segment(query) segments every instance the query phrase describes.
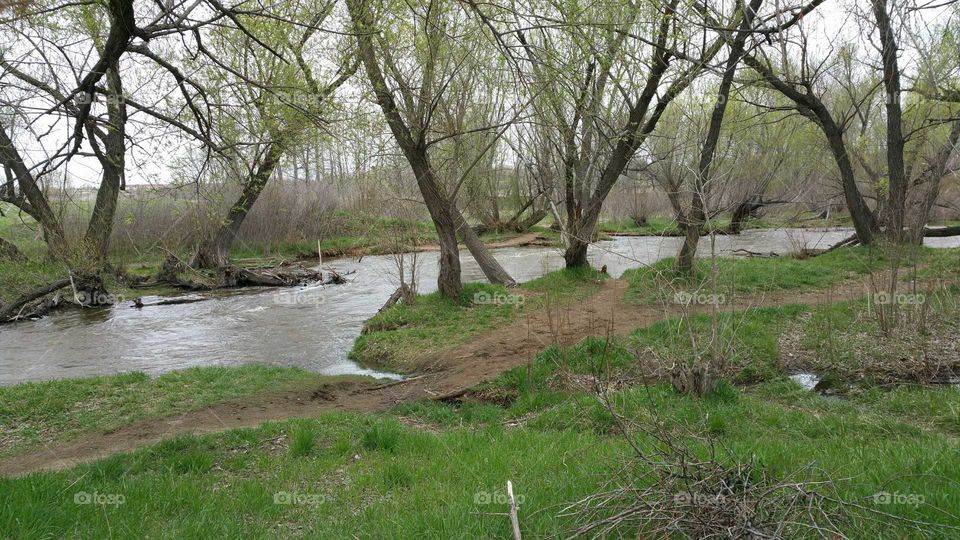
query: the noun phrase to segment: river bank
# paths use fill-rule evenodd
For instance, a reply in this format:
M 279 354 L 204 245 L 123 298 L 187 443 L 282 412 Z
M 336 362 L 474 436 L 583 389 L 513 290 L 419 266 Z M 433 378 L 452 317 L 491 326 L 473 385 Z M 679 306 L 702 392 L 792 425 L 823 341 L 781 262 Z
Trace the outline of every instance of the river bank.
M 396 288 L 394 259 L 389 256 L 371 256 L 360 259 L 345 258 L 323 264 L 349 278 L 346 284 L 327 287 L 307 287 L 288 289 L 256 288 L 203 294 L 209 301 L 137 310 L 129 300 L 108 308 L 61 311 L 36 322 L 0 326 L 0 385 L 61 378 L 94 376 L 129 371 L 141 371 L 151 376 L 195 366 L 234 366 L 257 362 L 283 367 L 299 367 L 325 375 L 370 374 L 347 357 L 366 320 L 372 317 Z M 713 249 L 705 238 L 702 252 L 736 257 L 742 250 L 785 253 L 802 248 L 826 247 L 846 236 L 846 230 L 757 230 L 734 236 L 717 237 Z M 680 238 L 620 237 L 592 245 L 588 255 L 595 269 L 606 265 L 612 278 L 629 269 L 651 264 L 676 253 Z M 510 247 L 494 250 L 502 265 L 520 282 L 527 282 L 563 267 L 562 252 L 548 247 Z M 428 294 L 436 288 L 436 253 L 426 251 L 420 255 L 419 292 Z M 468 255 L 462 257 L 464 282 L 483 282 L 483 274 Z M 960 238 L 926 239 L 930 245 L 949 246 Z
M 952 536 L 957 505 L 960 390 L 941 386 L 851 384 L 840 399 L 805 390 L 788 377 L 789 370 L 804 366 L 793 356 L 802 348 L 831 366 L 844 361 L 846 352 L 830 345 L 833 334 L 857 329 L 862 322 L 863 282 L 838 271 L 828 288 L 793 287 L 746 297 L 725 329 L 736 329 L 736 367 L 748 376 L 737 386 L 726 383 L 705 399 L 680 395 L 645 371 L 671 349 L 669 335 L 685 324 L 656 304 L 640 302 L 648 280 L 640 277 L 604 280 L 599 290 L 571 308 L 530 314 L 524 334 L 494 329 L 438 357 L 446 361 L 403 383 L 370 383 L 332 388 L 325 396 L 308 398 L 310 388 L 216 405 L 155 421 L 142 422 L 0 462 L 4 475 L 49 468 L 62 470 L 0 480 L 9 502 L 0 512 L 3 529 L 25 536 L 56 535 L 72 529 L 85 535 L 130 534 L 182 537 L 215 531 L 267 538 L 300 534 L 322 537 L 365 535 L 444 536 L 453 530 L 471 536 L 509 536 L 505 484 L 510 479 L 520 500 L 519 522 L 526 537 L 568 534 L 585 525 L 583 514 L 562 509 L 617 486 L 650 489 L 635 451 L 655 452 L 658 439 L 621 428 L 615 413 L 634 418 L 638 428 L 668 425 L 675 443 L 709 462 L 711 445 L 723 446 L 723 461 L 755 464 L 767 489 L 775 482 L 805 482 L 807 494 L 821 493 L 837 501 L 826 506 L 829 523 L 843 533 L 880 537 Z M 119 504 L 83 504 L 86 494 L 110 496 Z M 840 306 L 850 306 L 852 317 L 834 317 Z M 163 510 L 176 498 L 177 517 Z M 299 419 L 270 415 L 285 409 Z M 576 311 L 584 316 L 563 318 L 563 311 Z

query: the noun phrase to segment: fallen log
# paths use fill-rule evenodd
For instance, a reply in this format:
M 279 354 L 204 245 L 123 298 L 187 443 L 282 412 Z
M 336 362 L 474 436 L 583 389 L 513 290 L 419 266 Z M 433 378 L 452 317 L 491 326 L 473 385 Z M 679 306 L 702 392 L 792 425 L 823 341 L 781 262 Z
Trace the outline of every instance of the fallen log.
M 196 303 L 205 301 L 210 299 L 205 297 L 188 297 L 176 298 L 161 300 L 156 302 L 144 303 L 142 299 L 138 297 L 133 300 L 133 306 L 138 309 L 146 307 L 152 307 L 165 306 L 180 305 Z
M 64 278 L 29 292 L 20 297 L 8 304 L 0 307 L 0 322 L 10 322 L 23 318 L 24 308 L 29 304 L 63 288 L 68 287 L 71 283 L 71 278 Z M 34 316 L 37 312 L 31 312 Z
M 945 237 L 960 236 L 960 226 L 951 226 L 947 227 L 924 227 L 924 237 Z
M 213 272 L 194 269 L 173 258 L 169 258 L 162 266 L 156 281 L 148 285 L 153 285 L 161 283 L 188 290 L 207 290 L 253 286 L 288 287 L 317 284 L 341 284 L 347 281 L 343 276 L 336 272 L 327 270 L 330 279 L 324 280 L 324 271 L 309 269 L 298 264 L 292 265 L 249 267 L 226 266 L 218 268 Z
M 741 253 L 749 257 L 771 258 L 775 258 L 781 256 L 775 252 L 757 252 L 741 248 L 733 251 L 733 253 Z
M 828 253 L 836 250 L 843 247 L 853 246 L 859 244 L 859 240 L 858 235 L 854 234 L 842 240 L 831 246 L 821 253 Z

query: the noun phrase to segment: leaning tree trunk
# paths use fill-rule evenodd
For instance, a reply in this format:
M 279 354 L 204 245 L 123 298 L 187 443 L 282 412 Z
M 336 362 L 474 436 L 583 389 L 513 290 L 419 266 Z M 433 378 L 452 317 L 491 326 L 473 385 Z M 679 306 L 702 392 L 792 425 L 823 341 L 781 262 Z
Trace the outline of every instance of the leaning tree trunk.
M 452 212 L 458 227 L 458 231 L 471 254 L 478 264 L 485 276 L 490 282 L 511 287 L 516 286 L 516 282 L 512 278 L 493 256 L 474 230 L 468 225 L 463 216 L 457 209 L 453 208 Z
M 781 79 L 771 68 L 748 53 L 744 58 L 747 65 L 762 75 L 768 83 L 794 102 L 801 113 L 809 118 L 813 119 L 828 140 L 831 152 L 838 167 L 847 208 L 850 213 L 859 242 L 865 245 L 872 242 L 879 228 L 875 214 L 869 208 L 857 185 L 853 167 L 843 139 L 843 130 L 820 99 L 815 94 L 801 92 L 797 88 Z
M 753 196 L 741 202 L 736 206 L 731 216 L 731 221 L 728 229 L 728 233 L 736 235 L 741 233 L 744 223 L 749 219 L 756 217 L 759 211 L 764 205 L 761 199 Z
M 29 203 L 32 210 L 31 216 L 37 220 L 43 230 L 50 254 L 55 259 L 64 260 L 67 255 L 66 239 L 62 225 L 57 215 L 51 207 L 45 195 L 14 145 L 4 126 L 0 125 L 0 156 L 5 166 L 11 169 L 17 180 L 20 191 Z
M 192 268 L 217 269 L 229 265 L 229 255 L 240 228 L 265 187 L 281 158 L 283 152 L 281 143 L 277 141 L 272 141 L 267 144 L 265 155 L 258 165 L 255 172 L 244 184 L 241 194 L 229 210 L 225 219 L 214 234 L 201 243 L 191 263 Z
M 517 222 L 513 228 L 514 232 L 520 233 L 528 231 L 543 220 L 549 213 L 547 209 L 543 208 L 536 208 L 531 211 L 527 217 Z

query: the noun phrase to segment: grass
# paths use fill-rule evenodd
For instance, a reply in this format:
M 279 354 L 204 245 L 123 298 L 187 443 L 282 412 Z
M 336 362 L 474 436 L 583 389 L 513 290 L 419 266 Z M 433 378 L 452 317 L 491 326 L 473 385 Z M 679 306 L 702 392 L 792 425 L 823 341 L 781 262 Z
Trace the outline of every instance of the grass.
M 911 300 L 916 299 L 918 303 L 896 306 L 896 311 L 887 313 L 896 322 L 885 330 L 881 323 L 878 312 L 879 306 L 864 299 L 825 306 L 813 310 L 804 326 L 805 331 L 797 344 L 796 362 L 806 369 L 837 375 L 848 380 L 868 379 L 873 383 L 888 383 L 913 378 L 924 381 L 935 380 L 943 382 L 943 375 L 960 370 L 960 360 L 956 353 L 956 345 L 960 338 L 960 288 L 956 285 L 905 297 Z
M 426 402 L 406 404 L 389 413 L 365 415 L 337 413 L 200 437 L 182 436 L 145 449 L 62 471 L 0 481 L 6 504 L 0 507 L 0 528 L 16 537 L 122 537 L 197 538 L 213 536 L 342 538 L 347 537 L 510 537 L 504 484 L 511 479 L 519 499 L 521 529 L 527 538 L 568 535 L 575 517 L 559 515 L 564 506 L 597 491 L 611 478 L 620 478 L 632 452 L 607 410 L 592 394 L 574 389 L 558 390 L 548 381 L 559 373 L 592 373 L 597 360 L 595 344 L 584 343 L 569 350 L 559 365 L 555 353 L 545 353 L 536 360 L 537 381 L 517 388 L 527 370 L 517 368 L 488 386 L 522 392 L 506 407 L 470 402 L 461 405 Z M 660 419 L 694 449 L 700 442 L 693 434 L 710 434 L 727 449 L 720 459 L 735 462 L 753 458 L 771 477 L 784 477 L 812 464 L 812 480 L 833 478 L 840 498 L 910 518 L 947 524 L 960 510 L 960 461 L 958 457 L 956 411 L 960 409 L 960 392 L 953 389 L 880 391 L 845 401 L 829 400 L 801 390 L 793 381 L 776 379 L 742 390 L 727 386 L 706 400 L 680 396 L 664 385 L 623 389 L 611 395 L 617 409 L 637 421 Z M 879 538 L 909 538 L 922 536 L 904 523 L 877 523 L 856 512 L 842 521 L 848 534 Z M 879 491 L 923 496 L 922 505 L 877 505 L 871 497 Z M 921 416 L 932 406 L 943 415 L 952 412 L 953 424 L 931 423 Z M 655 442 L 640 433 L 630 435 L 641 450 L 652 451 Z M 305 433 L 309 433 L 311 452 L 298 451 Z M 102 504 L 81 504 L 95 495 Z
M 456 302 L 437 293 L 418 296 L 413 305 L 398 304 L 375 316 L 367 322 L 363 333 L 357 340 L 350 354 L 350 358 L 364 365 L 404 373 L 415 372 L 436 360 L 436 354 L 448 348 L 459 345 L 484 332 L 510 323 L 526 310 L 542 308 L 547 303 L 566 303 L 581 299 L 598 290 L 599 282 L 604 276 L 591 269 L 564 269 L 546 275 L 512 290 L 496 285 L 477 283 L 466 283 L 461 297 Z
M 668 258 L 644 268 L 629 270 L 621 276 L 630 282 L 627 298 L 636 302 L 650 302 L 662 299 L 665 292 L 672 297 L 674 290 L 689 290 L 712 291 L 711 275 L 717 275 L 717 291 L 723 294 L 754 294 L 795 290 L 824 289 L 854 278 L 864 278 L 899 265 L 904 278 L 908 278 L 915 262 L 919 278 L 960 278 L 960 249 L 938 249 L 922 247 L 911 248 L 912 253 L 896 261 L 886 247 L 856 247 L 838 250 L 815 257 L 799 258 L 789 256 L 772 258 L 736 258 L 697 259 L 696 279 L 691 283 L 675 273 L 676 259 Z M 711 266 L 716 263 L 716 272 Z
M 83 433 L 106 432 L 139 420 L 181 413 L 218 403 L 265 394 L 308 388 L 350 379 L 342 377 L 324 377 L 301 369 L 248 365 L 239 367 L 204 367 L 175 371 L 152 378 L 140 372 L 134 372 L 102 377 L 29 383 L 0 388 L 0 455 L 16 454 L 41 445 L 61 443 Z
M 337 412 L 200 437 L 181 436 L 147 448 L 58 472 L 44 472 L 17 479 L 0 479 L 6 503 L 0 507 L 0 529 L 15 537 L 121 537 L 198 538 L 211 536 L 340 538 L 345 537 L 510 537 L 504 483 L 512 480 L 520 503 L 520 522 L 524 537 L 568 536 L 578 517 L 561 509 L 618 481 L 640 488 L 646 484 L 629 442 L 649 455 L 658 443 L 640 431 L 623 434 L 609 407 L 592 392 L 595 375 L 611 382 L 609 401 L 615 411 L 645 426 L 661 425 L 703 459 L 710 453 L 703 437 L 709 436 L 721 450 L 718 459 L 730 465 L 752 460 L 769 479 L 787 478 L 804 469 L 812 481 L 832 481 L 836 495 L 863 508 L 953 526 L 960 509 L 960 391 L 952 387 L 860 386 L 833 400 L 805 390 L 784 376 L 784 333 L 793 329 L 810 338 L 851 329 L 863 320 L 855 314 L 834 317 L 829 328 L 819 321 L 833 310 L 856 309 L 844 306 L 787 306 L 722 314 L 721 330 L 729 340 L 740 387 L 725 383 L 704 399 L 678 394 L 667 384 L 643 378 L 648 350 L 668 359 L 691 353 L 683 338 L 687 330 L 704 331 L 707 320 L 701 317 L 663 322 L 610 343 L 594 337 L 566 349 L 548 348 L 530 362 L 479 386 L 458 403 L 424 401 L 405 403 L 383 413 L 359 414 Z M 64 387 L 14 387 L 23 419 L 74 414 L 77 403 L 105 400 L 164 402 L 166 395 L 198 395 L 199 387 L 183 385 L 203 370 L 171 375 L 163 386 L 135 374 L 107 380 L 63 382 Z M 878 538 L 944 538 L 957 531 L 915 528 L 905 521 L 878 520 L 879 514 L 852 508 L 835 519 L 849 536 Z M 534 291 L 564 291 L 574 299 L 586 277 L 559 273 L 527 286 Z M 430 316 L 451 315 L 443 310 L 488 308 L 424 303 L 408 324 L 436 323 Z M 922 503 L 883 504 L 876 493 L 894 493 Z M 239 384 L 210 371 L 219 388 Z M 243 379 L 268 379 L 256 367 Z M 48 396 L 34 403 L 24 402 L 37 393 Z M 643 536 L 641 531 L 624 530 L 622 536 Z M 90 428 L 99 422 L 72 422 Z

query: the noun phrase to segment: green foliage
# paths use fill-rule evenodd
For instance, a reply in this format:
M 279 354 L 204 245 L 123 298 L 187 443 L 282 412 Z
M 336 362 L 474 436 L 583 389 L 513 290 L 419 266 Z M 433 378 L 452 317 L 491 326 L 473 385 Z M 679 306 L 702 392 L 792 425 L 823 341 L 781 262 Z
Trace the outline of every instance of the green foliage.
M 395 453 L 400 448 L 402 435 L 400 426 L 395 420 L 382 420 L 377 421 L 364 432 L 362 442 L 364 448 L 373 451 L 381 451 Z

